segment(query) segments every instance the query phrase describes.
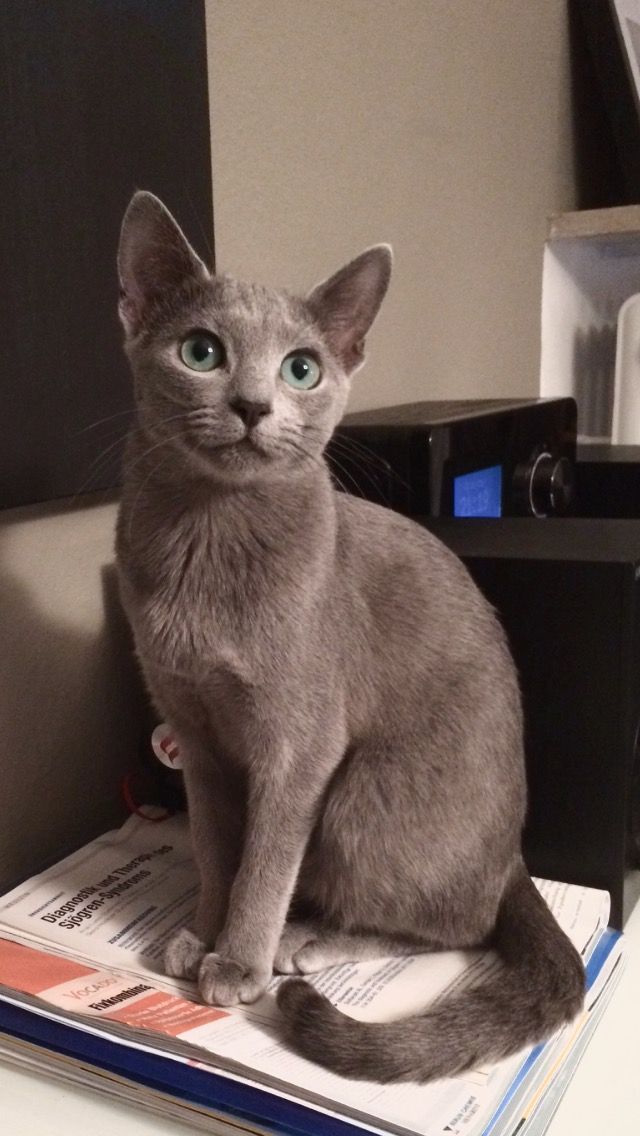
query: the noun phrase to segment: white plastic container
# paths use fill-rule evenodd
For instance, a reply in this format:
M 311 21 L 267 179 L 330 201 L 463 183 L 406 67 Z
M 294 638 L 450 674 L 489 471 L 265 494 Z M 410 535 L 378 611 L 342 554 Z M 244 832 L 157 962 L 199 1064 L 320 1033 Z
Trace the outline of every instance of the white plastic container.
M 564 214 L 551 218 L 544 256 L 542 288 L 540 393 L 543 397 L 572 395 L 578 402 L 578 433 L 581 441 L 598 442 L 621 441 L 614 434 L 613 422 L 616 379 L 616 330 L 619 312 L 628 299 L 640 292 L 640 205 Z M 634 431 L 632 441 L 640 441 L 635 414 L 629 415 L 624 409 L 625 428 Z
M 640 292 L 628 297 L 620 309 L 617 326 L 614 395 L 611 441 L 615 444 L 640 444 Z

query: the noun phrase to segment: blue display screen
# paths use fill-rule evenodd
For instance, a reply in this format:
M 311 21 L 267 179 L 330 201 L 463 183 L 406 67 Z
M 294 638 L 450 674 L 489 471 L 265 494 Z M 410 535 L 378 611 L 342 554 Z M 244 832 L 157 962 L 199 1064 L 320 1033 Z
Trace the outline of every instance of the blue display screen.
M 502 513 L 502 467 L 497 465 L 459 476 L 454 478 L 454 517 L 500 517 Z

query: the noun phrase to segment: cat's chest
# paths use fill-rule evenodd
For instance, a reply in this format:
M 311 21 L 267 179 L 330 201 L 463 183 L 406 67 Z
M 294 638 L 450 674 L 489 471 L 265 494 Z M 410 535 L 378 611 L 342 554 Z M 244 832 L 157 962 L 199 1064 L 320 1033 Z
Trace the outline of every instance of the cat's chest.
M 138 649 L 143 661 L 157 669 L 200 677 L 231 664 L 253 674 L 260 667 L 268 635 L 273 599 L 266 584 L 268 572 L 255 573 L 238 555 L 231 564 L 222 552 L 203 543 L 181 551 L 180 555 L 168 553 L 153 575 L 147 578 L 143 587 L 131 587 L 129 607 Z

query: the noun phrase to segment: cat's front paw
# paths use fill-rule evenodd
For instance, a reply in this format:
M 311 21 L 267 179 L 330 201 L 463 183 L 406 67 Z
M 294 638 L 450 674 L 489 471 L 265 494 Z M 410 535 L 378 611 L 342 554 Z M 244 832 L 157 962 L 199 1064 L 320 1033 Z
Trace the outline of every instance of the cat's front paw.
M 206 944 L 186 928 L 182 928 L 172 936 L 165 950 L 164 959 L 164 969 L 166 974 L 173 977 L 197 980 L 201 963 L 207 952 Z
M 229 958 L 213 952 L 205 955 L 200 964 L 198 976 L 198 985 L 203 1001 L 210 1005 L 229 1006 L 236 1004 L 254 1002 L 264 991 L 271 976 L 270 971 L 247 967 Z

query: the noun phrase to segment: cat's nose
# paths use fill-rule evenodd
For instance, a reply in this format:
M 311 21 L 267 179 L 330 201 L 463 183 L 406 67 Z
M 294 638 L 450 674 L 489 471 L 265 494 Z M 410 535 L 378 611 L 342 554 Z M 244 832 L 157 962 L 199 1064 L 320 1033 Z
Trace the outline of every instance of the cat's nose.
M 272 408 L 270 403 L 265 401 L 256 401 L 237 396 L 230 403 L 231 408 L 236 412 L 246 426 L 250 431 L 259 421 L 263 417 L 271 413 Z

